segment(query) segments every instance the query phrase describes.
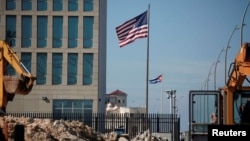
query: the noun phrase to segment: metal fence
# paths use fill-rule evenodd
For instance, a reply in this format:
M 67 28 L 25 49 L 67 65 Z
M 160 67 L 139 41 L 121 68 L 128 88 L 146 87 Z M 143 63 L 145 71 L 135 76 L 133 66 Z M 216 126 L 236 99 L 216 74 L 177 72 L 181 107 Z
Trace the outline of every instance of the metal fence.
M 122 129 L 125 133 L 129 134 L 130 138 L 134 137 L 138 134 L 147 130 L 148 129 L 150 129 L 151 133 L 173 133 L 173 129 L 175 137 L 173 137 L 175 141 L 179 141 L 180 127 L 180 119 L 177 115 L 169 114 L 131 114 L 133 113 L 127 114 L 122 114 L 118 113 L 114 114 L 114 113 L 110 114 L 100 113 L 87 114 L 73 113 L 35 113 L 31 112 L 33 113 L 6 113 L 6 116 L 22 117 L 37 118 L 48 118 L 56 120 L 62 119 L 71 121 L 73 120 L 77 120 L 82 122 L 86 125 L 90 126 L 94 130 L 102 133 L 106 133 L 117 130 L 118 129 Z

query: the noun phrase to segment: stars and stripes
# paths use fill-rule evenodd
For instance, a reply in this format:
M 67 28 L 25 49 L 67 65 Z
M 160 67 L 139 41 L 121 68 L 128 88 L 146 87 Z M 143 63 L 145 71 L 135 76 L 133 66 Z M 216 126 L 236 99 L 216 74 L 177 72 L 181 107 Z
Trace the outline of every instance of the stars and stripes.
M 119 46 L 122 47 L 128 44 L 133 42 L 137 39 L 140 38 L 144 38 L 148 36 L 148 22 L 147 11 L 146 11 L 141 14 L 133 18 L 132 19 L 125 22 L 121 25 L 117 27 L 116 26 L 116 31 L 119 41 Z

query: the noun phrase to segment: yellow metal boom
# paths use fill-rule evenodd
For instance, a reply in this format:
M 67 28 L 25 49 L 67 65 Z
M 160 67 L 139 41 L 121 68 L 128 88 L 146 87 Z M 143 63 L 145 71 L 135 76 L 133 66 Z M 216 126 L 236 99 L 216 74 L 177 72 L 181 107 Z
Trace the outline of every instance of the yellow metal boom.
M 36 79 L 36 77 L 29 72 L 27 68 L 23 65 L 21 61 L 15 53 L 10 47 L 9 44 L 2 40 L 0 40 L 0 109 L 5 112 L 8 101 L 12 101 L 15 94 L 20 94 L 27 95 L 31 90 L 33 86 L 33 84 Z M 7 70 L 7 64 L 11 65 L 16 72 L 19 76 L 20 77 L 14 76 L 9 76 Z

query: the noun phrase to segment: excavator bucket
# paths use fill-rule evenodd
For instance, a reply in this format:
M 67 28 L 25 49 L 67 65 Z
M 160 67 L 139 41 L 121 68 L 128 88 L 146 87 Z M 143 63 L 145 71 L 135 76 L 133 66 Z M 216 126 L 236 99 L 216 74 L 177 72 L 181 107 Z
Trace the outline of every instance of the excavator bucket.
M 29 93 L 31 91 L 32 87 L 31 85 L 31 87 L 27 87 L 26 84 L 28 83 L 24 81 L 26 80 L 22 80 L 14 76 L 4 76 L 4 86 L 7 93 L 12 94 L 21 94 L 25 95 Z
M 33 86 L 34 85 L 32 85 L 28 87 L 27 86 L 26 84 L 28 83 L 24 80 L 19 80 L 18 89 L 17 87 L 16 94 L 18 94 L 27 95 L 31 90 Z
M 4 76 L 4 86 L 7 93 L 14 94 L 16 91 L 18 87 L 19 83 L 19 79 L 17 77 L 11 76 Z

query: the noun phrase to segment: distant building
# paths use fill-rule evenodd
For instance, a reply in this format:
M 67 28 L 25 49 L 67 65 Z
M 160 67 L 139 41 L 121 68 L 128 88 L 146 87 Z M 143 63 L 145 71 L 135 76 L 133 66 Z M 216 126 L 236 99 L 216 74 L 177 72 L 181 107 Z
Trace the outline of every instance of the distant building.
M 127 94 L 124 92 L 118 89 L 108 94 L 107 93 L 106 100 L 106 112 L 109 113 L 118 113 L 129 114 L 142 113 L 146 113 L 146 107 L 127 107 Z
M 108 131 L 121 130 L 125 130 L 127 129 L 129 133 L 134 133 L 139 131 L 143 131 L 144 128 L 148 122 L 145 122 L 146 118 L 145 120 L 144 114 L 146 113 L 146 108 L 144 107 L 127 107 L 127 94 L 124 92 L 118 89 L 106 95 L 106 117 L 105 130 Z M 115 117 L 124 117 L 124 119 L 127 118 L 127 121 L 125 120 L 120 121 L 120 119 Z
M 106 103 L 110 103 L 118 106 L 119 107 L 126 107 L 127 105 L 127 94 L 124 92 L 118 89 L 114 91 L 109 94 L 107 94 L 106 99 Z

